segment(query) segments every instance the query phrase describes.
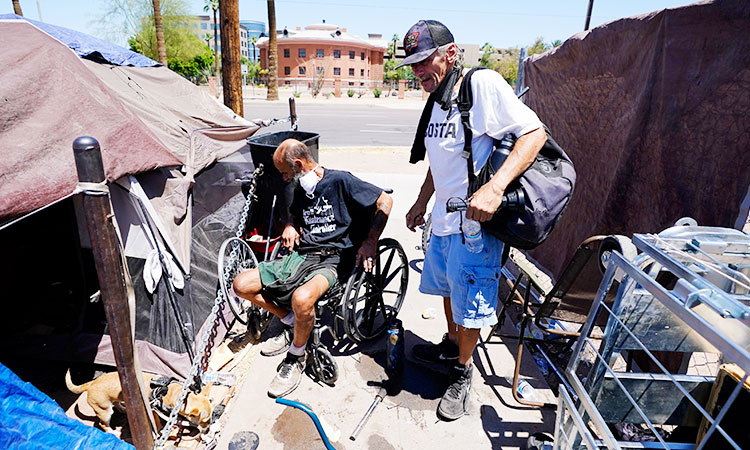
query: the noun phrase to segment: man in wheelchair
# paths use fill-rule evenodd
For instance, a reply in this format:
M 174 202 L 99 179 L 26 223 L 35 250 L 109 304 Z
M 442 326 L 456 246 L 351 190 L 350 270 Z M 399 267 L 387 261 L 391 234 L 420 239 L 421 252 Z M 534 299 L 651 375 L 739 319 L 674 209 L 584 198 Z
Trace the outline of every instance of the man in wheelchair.
M 351 226 L 354 219 L 375 207 L 375 214 L 370 228 L 356 253 L 355 264 L 362 265 L 365 271 L 372 271 L 378 240 L 385 226 L 392 204 L 392 198 L 381 189 L 357 178 L 348 172 L 324 168 L 315 163 L 306 144 L 289 138 L 280 144 L 273 155 L 274 165 L 281 173 L 285 181 L 297 181 L 290 209 L 290 217 L 282 235 L 283 245 L 290 250 L 297 245 L 297 250 L 280 259 L 260 263 L 259 267 L 239 274 L 233 282 L 234 291 L 240 297 L 246 299 L 267 310 L 281 319 L 284 329 L 280 335 L 266 341 L 260 352 L 267 357 L 288 352 L 268 390 L 269 397 L 286 396 L 298 386 L 306 365 L 306 346 L 315 322 L 315 303 L 338 282 L 338 271 L 343 252 L 353 249 L 352 234 L 358 232 Z

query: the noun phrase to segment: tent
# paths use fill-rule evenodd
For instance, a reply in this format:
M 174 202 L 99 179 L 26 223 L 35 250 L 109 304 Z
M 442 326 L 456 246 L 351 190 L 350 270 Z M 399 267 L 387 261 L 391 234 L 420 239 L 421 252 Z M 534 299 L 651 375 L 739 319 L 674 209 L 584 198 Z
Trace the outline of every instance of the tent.
M 566 212 L 547 241 L 529 254 L 551 272 L 557 275 L 581 241 L 592 235 L 660 232 L 682 217 L 693 217 L 700 225 L 744 228 L 750 204 L 750 125 L 746 115 L 750 109 L 750 71 L 747 58 L 750 53 L 750 11 L 745 0 L 716 0 L 620 19 L 572 36 L 557 48 L 524 60 L 525 82 L 530 88 L 525 103 L 534 109 L 575 163 L 578 175 L 576 189 Z
M 1 78 L 0 91 L 0 244 L 4 257 L 0 263 L 0 283 L 4 288 L 0 360 L 18 373 L 33 365 L 28 361 L 79 360 L 114 365 L 114 358 L 100 302 L 96 298 L 98 286 L 86 230 L 74 205 L 79 201 L 72 145 L 75 138 L 87 134 L 99 140 L 114 211 L 136 292 L 136 344 L 142 369 L 167 375 L 187 376 L 192 354 L 214 302 L 217 284 L 216 258 L 221 241 L 235 233 L 244 200 L 237 178 L 254 168 L 245 139 L 261 128 L 220 104 L 207 93 L 161 65 L 145 57 L 81 33 L 11 15 L 0 15 Z M 152 262 L 158 250 L 173 261 L 174 277 L 161 276 L 155 286 L 146 286 L 157 277 Z M 219 328 L 220 337 L 228 325 L 223 313 Z

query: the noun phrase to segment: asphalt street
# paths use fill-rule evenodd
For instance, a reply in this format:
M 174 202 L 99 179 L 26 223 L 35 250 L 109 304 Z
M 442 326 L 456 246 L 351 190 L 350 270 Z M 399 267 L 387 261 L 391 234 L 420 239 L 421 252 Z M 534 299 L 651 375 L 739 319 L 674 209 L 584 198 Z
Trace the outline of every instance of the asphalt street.
M 374 147 L 411 146 L 421 110 L 418 104 L 415 108 L 395 108 L 366 104 L 359 105 L 341 104 L 327 104 L 325 99 L 312 103 L 297 102 L 297 107 L 299 130 L 320 133 L 320 147 Z M 250 120 L 260 119 L 284 118 L 290 116 L 287 102 L 267 102 L 263 100 L 245 100 L 245 117 Z M 289 129 L 289 123 L 284 123 L 261 129 L 257 134 L 262 134 Z

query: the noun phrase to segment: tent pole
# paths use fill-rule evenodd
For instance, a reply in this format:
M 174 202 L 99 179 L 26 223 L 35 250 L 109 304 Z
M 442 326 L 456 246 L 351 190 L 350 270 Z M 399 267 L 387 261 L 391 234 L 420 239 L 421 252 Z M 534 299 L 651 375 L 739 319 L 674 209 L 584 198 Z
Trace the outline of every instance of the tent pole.
M 136 449 L 152 449 L 154 442 L 148 417 L 149 411 L 144 400 L 141 375 L 136 372 L 135 352 L 130 322 L 130 316 L 123 272 L 114 227 L 112 223 L 113 215 L 103 167 L 100 146 L 96 139 L 85 135 L 76 139 L 73 144 L 73 149 L 79 181 L 79 186 L 83 188 L 82 206 L 91 241 L 93 254 L 112 343 L 114 355 L 126 405 L 128 422 Z

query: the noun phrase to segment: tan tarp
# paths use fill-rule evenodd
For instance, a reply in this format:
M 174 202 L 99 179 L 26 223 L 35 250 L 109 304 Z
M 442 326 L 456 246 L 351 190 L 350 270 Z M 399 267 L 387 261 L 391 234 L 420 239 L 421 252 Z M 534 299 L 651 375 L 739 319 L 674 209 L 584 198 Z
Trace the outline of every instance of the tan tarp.
M 578 176 L 576 190 L 567 211 L 548 240 L 530 254 L 553 274 L 558 274 L 579 243 L 591 235 L 614 233 L 628 235 L 661 231 L 683 216 L 691 216 L 702 225 L 734 227 L 750 182 L 750 10 L 745 0 L 700 3 L 619 20 L 570 37 L 561 47 L 525 60 L 526 84 L 531 88 L 526 102 L 550 128 L 553 135 L 574 160 Z
M 77 181 L 72 148 L 73 139 L 83 135 L 93 136 L 100 142 L 107 180 L 114 181 L 125 175 L 141 173 L 161 167 L 183 166 L 184 178 L 174 171 L 163 197 L 155 200 L 157 209 L 165 214 L 167 222 L 179 222 L 186 212 L 187 192 L 195 174 L 218 159 L 228 155 L 246 145 L 244 139 L 260 127 L 245 120 L 214 100 L 206 93 L 165 67 L 124 67 L 81 59 L 66 46 L 29 23 L 21 20 L 0 20 L 0 46 L 3 50 L 0 68 L 0 142 L 3 156 L 0 160 L 0 224 L 46 205 L 71 193 Z M 225 130 L 219 129 L 205 130 L 212 127 L 231 127 Z

